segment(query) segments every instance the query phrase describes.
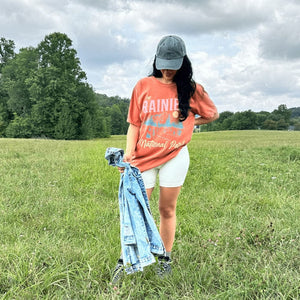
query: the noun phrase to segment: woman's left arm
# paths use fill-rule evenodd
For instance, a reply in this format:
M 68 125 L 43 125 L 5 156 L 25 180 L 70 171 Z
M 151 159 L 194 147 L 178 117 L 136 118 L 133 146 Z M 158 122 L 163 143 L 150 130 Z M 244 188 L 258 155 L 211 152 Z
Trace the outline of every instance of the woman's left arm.
M 199 117 L 195 118 L 194 126 L 195 125 L 200 125 L 207 124 L 218 119 L 219 117 L 219 116 L 218 112 L 214 112 L 216 113 L 212 116 L 214 117 L 208 118 Z

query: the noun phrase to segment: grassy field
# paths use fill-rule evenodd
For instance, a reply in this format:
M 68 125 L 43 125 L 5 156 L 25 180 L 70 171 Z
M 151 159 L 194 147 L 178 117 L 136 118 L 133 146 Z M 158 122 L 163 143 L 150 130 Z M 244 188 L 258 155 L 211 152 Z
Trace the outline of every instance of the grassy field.
M 164 281 L 156 277 L 153 266 L 146 267 L 145 271 L 125 278 L 122 286 L 115 287 L 110 284 L 110 276 L 120 252 L 119 231 L 118 196 L 119 172 L 114 168 L 109 166 L 103 156 L 107 147 L 125 148 L 125 135 L 93 141 L 68 141 L 0 139 L 0 299 L 299 299 L 299 283 L 300 175 L 300 132 L 232 131 L 194 134 L 193 139 L 189 145 L 191 165 L 177 208 L 178 224 L 173 254 L 173 275 Z M 157 188 L 151 203 L 153 215 L 158 223 Z

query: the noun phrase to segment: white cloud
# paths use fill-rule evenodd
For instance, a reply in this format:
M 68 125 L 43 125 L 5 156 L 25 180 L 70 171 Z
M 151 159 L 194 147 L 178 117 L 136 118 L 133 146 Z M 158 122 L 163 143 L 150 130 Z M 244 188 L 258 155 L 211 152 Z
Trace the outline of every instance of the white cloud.
M 127 94 L 128 99 L 131 95 L 131 91 L 133 87 L 136 83 L 135 81 L 137 73 L 141 76 L 145 76 L 141 72 L 139 64 L 135 62 L 127 62 L 126 65 L 118 64 L 113 64 L 107 67 L 104 74 L 99 79 L 99 84 L 98 86 L 100 90 L 106 90 L 109 95 L 117 95 L 125 97 Z
M 205 33 L 228 30 L 239 30 L 250 27 L 266 19 L 264 12 L 266 9 L 262 1 L 236 1 L 226 1 L 164 1 L 159 4 L 155 1 L 132 1 L 131 9 L 139 12 L 141 21 L 140 25 L 142 30 L 149 30 L 157 32 L 175 32 L 187 34 L 196 34 Z
M 300 59 L 300 13 L 299 15 L 300 7 L 300 3 L 287 3 L 279 9 L 275 9 L 272 21 L 268 23 L 263 24 L 260 30 L 260 46 L 261 54 L 264 58 L 269 59 L 285 60 L 292 59 Z

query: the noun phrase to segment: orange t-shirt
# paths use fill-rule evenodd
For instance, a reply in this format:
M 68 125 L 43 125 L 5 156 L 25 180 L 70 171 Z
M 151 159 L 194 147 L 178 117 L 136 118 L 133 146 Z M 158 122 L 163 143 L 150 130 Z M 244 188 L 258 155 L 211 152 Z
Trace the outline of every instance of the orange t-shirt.
M 187 144 L 191 139 L 194 127 L 195 113 L 204 118 L 211 118 L 217 110 L 215 106 L 201 85 L 197 84 L 195 93 L 190 100 L 190 105 L 191 109 L 186 120 L 180 123 L 178 118 L 179 112 L 179 104 L 177 96 L 177 87 L 175 83 L 169 84 L 165 84 L 161 82 L 156 78 L 152 76 L 141 79 L 136 85 L 133 91 L 129 109 L 127 121 L 132 124 L 139 127 L 139 135 L 134 155 L 133 165 L 139 168 L 141 172 L 161 165 L 177 155 L 181 148 Z

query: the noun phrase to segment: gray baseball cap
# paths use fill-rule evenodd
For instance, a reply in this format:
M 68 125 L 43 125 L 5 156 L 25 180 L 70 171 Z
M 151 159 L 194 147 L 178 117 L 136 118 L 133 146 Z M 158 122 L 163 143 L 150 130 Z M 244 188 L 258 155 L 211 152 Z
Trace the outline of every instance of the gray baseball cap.
M 162 38 L 159 43 L 157 47 L 156 56 L 156 61 L 155 65 L 158 70 L 166 69 L 173 70 L 177 70 L 181 68 L 183 62 L 183 58 L 186 54 L 186 50 L 184 42 L 180 37 L 174 35 L 170 35 Z

